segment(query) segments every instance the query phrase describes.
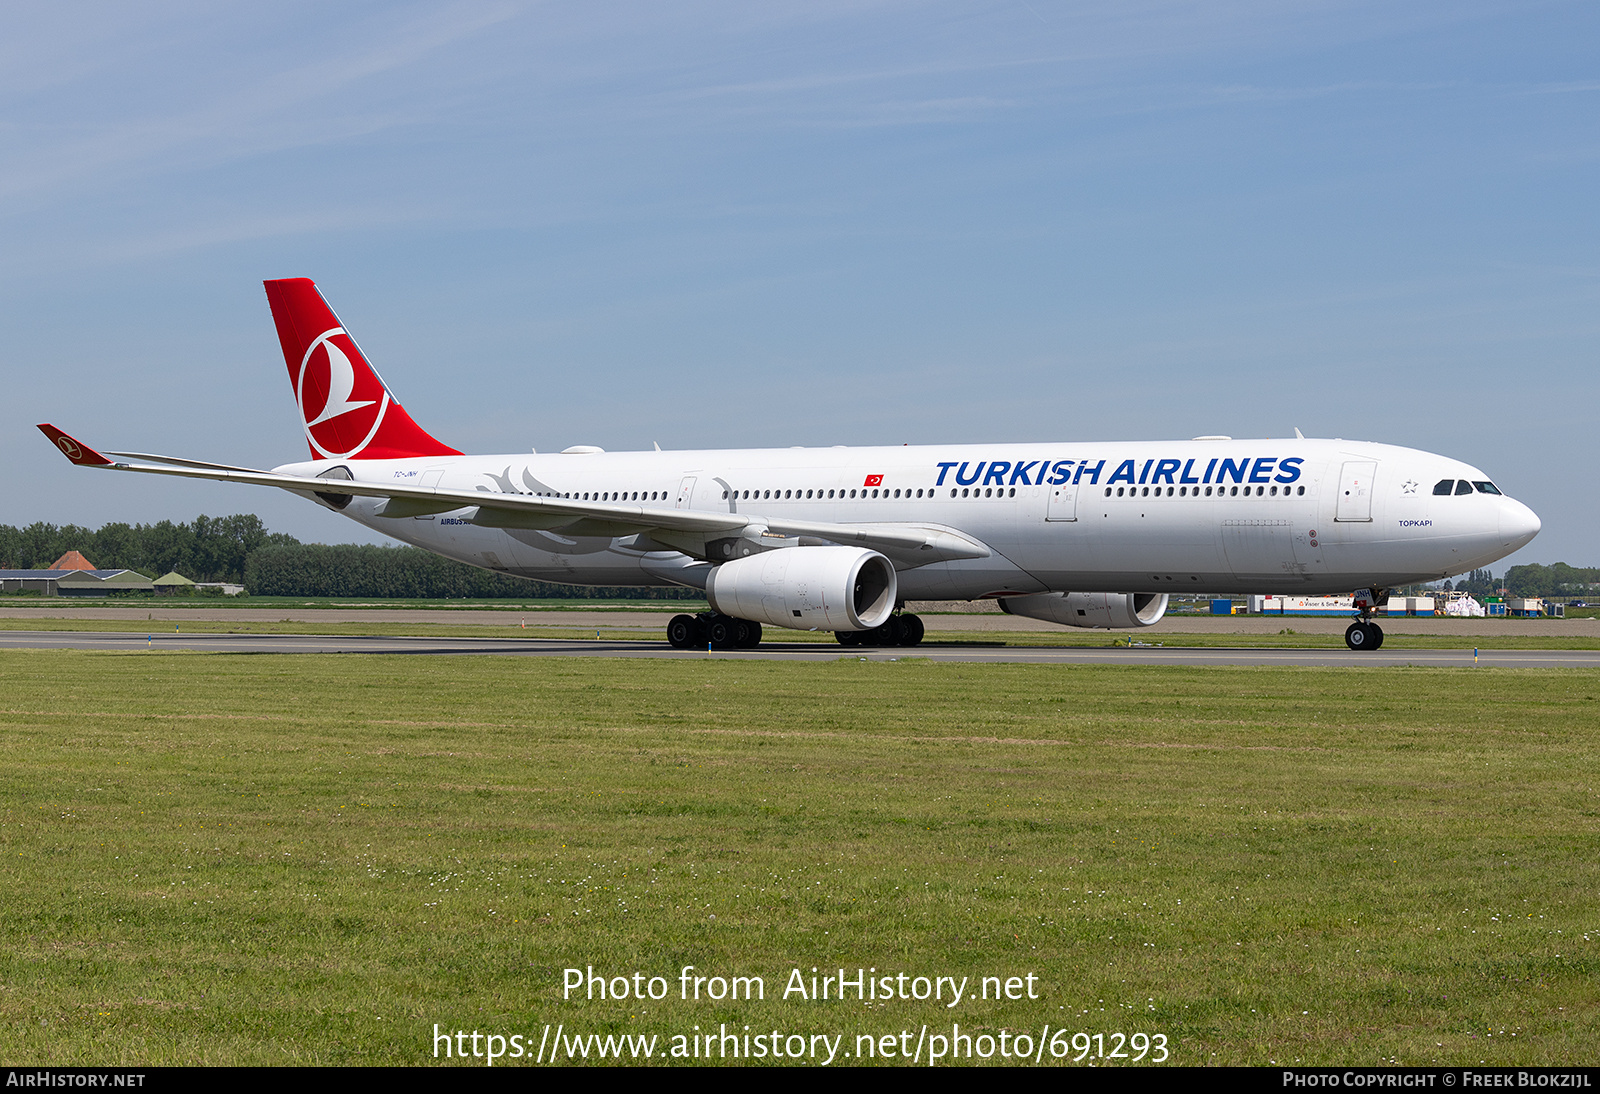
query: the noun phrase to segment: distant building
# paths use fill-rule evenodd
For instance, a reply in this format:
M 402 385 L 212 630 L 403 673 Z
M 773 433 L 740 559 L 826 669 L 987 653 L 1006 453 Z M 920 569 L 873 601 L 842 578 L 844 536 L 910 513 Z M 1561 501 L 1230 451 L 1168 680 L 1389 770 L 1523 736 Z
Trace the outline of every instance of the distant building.
M 98 569 L 77 550 L 65 552 L 50 568 L 27 570 L 0 570 L 0 593 L 37 592 L 45 596 L 105 596 L 114 591 L 127 590 L 150 592 L 155 590 L 155 584 L 135 571 L 124 569 Z
M 0 570 L 0 592 L 10 593 L 37 592 L 45 596 L 106 596 L 115 590 L 153 592 L 155 587 L 153 582 L 134 571 L 125 569 L 103 570 L 72 568 L 54 568 L 35 570 Z
M 180 595 L 187 592 L 193 592 L 196 587 L 196 583 L 175 571 L 172 571 L 154 580 L 153 585 L 157 595 Z
M 97 569 L 80 552 L 73 550 L 67 552 L 54 562 L 49 569 L 56 570 L 70 570 L 93 571 Z

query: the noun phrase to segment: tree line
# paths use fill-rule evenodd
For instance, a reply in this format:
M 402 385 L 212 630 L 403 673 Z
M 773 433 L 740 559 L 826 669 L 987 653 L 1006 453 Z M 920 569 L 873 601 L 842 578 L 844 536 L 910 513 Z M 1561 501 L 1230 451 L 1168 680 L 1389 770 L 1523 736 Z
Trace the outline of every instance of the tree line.
M 676 587 L 641 587 L 637 588 L 577 586 L 517 578 L 459 563 L 415 547 L 302 544 L 265 546 L 249 556 L 243 582 L 249 594 L 265 596 L 461 599 L 532 599 L 557 598 L 636 599 L 700 599 L 699 590 Z
M 58 526 L 41 522 L 22 528 L 0 525 L 0 569 L 45 569 L 68 551 L 77 550 L 99 569 L 131 569 L 153 579 L 175 570 L 194 581 L 241 582 L 250 555 L 267 546 L 297 546 L 299 541 L 285 534 L 268 532 L 258 516 L 248 514 L 216 518 L 201 515 L 191 523 L 159 522 L 152 524 L 109 523 L 96 530 L 74 525 Z
M 0 569 L 45 569 L 67 552 L 77 550 L 99 569 L 131 569 L 153 579 L 174 570 L 194 581 L 240 583 L 253 595 L 286 596 L 456 599 L 461 598 L 503 598 L 700 599 L 700 591 L 675 587 L 599 588 L 520 579 L 458 563 L 415 547 L 305 544 L 286 534 L 269 532 L 257 515 L 245 514 L 216 518 L 201 515 L 191 523 L 107 524 L 95 531 L 81 526 L 36 523 L 24 528 L 0 525 Z
M 1510 567 L 1502 577 L 1496 579 L 1488 569 L 1473 570 L 1452 581 L 1444 581 L 1439 588 L 1466 592 L 1477 598 L 1494 597 L 1502 593 L 1514 597 L 1579 598 L 1600 595 L 1600 568 L 1581 568 L 1558 562 L 1552 565 L 1528 564 Z M 1424 584 L 1393 591 L 1402 595 L 1427 595 L 1430 588 Z
M 1567 597 L 1585 597 L 1600 590 L 1600 568 L 1578 568 L 1559 562 L 1552 565 L 1530 564 L 1511 567 L 1505 575 L 1504 586 L 1512 596 Z

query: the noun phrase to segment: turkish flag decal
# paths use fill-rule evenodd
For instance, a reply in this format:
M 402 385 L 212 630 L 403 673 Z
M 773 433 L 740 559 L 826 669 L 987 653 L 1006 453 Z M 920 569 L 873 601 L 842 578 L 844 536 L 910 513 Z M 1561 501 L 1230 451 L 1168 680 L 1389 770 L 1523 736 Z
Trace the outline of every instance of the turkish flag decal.
M 881 486 L 883 479 L 883 475 L 879 474 L 866 475 L 864 486 L 869 487 L 874 487 Z

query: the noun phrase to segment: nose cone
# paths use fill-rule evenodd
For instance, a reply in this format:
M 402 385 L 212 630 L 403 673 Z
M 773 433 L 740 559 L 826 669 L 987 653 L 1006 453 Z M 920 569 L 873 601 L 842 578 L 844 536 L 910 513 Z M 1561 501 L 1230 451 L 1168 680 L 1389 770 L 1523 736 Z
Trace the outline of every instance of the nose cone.
M 1522 503 L 1506 497 L 1500 507 L 1500 533 L 1508 552 L 1521 548 L 1533 539 L 1541 529 L 1541 521 L 1533 511 Z

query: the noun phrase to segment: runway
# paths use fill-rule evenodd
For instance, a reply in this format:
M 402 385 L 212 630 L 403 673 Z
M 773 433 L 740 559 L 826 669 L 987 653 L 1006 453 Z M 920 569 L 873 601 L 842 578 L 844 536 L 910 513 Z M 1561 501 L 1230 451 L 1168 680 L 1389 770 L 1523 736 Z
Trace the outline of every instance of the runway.
M 638 658 L 693 660 L 813 661 L 851 660 L 1108 665 L 1371 667 L 1375 666 L 1600 668 L 1600 650 L 1480 650 L 1475 663 L 1472 649 L 1403 649 L 1358 653 L 1342 649 L 1187 648 L 1146 646 L 1114 647 L 1047 647 L 926 644 L 908 649 L 842 647 L 835 644 L 765 642 L 755 650 L 675 651 L 663 641 L 586 639 L 277 635 L 0 631 L 0 649 L 58 649 L 139 652 L 191 652 L 245 654 L 370 654 Z

